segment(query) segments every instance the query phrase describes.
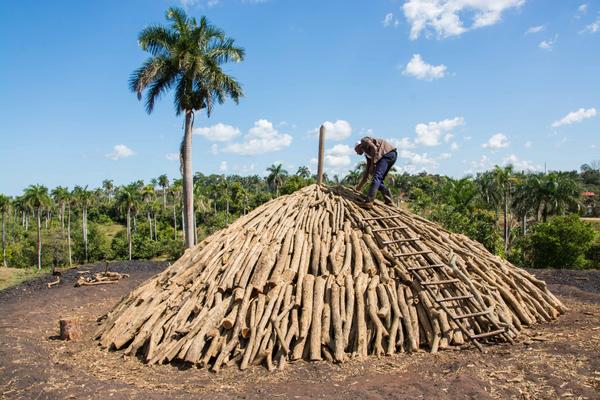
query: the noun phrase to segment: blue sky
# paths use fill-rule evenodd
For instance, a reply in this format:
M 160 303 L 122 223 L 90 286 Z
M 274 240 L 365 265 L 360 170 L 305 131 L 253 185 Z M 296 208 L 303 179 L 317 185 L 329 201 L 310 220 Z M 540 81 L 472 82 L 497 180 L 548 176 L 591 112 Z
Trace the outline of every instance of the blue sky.
M 166 173 L 172 178 L 180 175 L 176 155 L 182 134 L 182 118 L 176 117 L 171 96 L 164 96 L 150 116 L 127 87 L 128 76 L 148 56 L 137 46 L 136 35 L 148 23 L 162 23 L 168 6 L 183 6 L 192 16 L 205 15 L 247 50 L 246 61 L 225 68 L 242 82 L 246 95 L 237 106 L 230 102 L 215 109 L 211 118 L 197 114 L 193 162 L 194 170 L 210 173 L 264 174 L 265 167 L 279 161 L 292 173 L 302 164 L 314 168 L 317 145 L 314 129 L 327 120 L 327 170 L 342 175 L 361 159 L 351 153 L 354 141 L 367 134 L 392 140 L 399 147 L 398 169 L 413 172 L 425 170 L 459 177 L 498 164 L 512 163 L 520 169 L 577 169 L 582 164 L 600 157 L 600 0 L 377 0 L 369 1 L 219 0 L 56 1 L 6 0 L 0 6 L 0 192 L 15 195 L 32 182 L 50 186 L 84 184 L 98 186 L 104 178 L 121 184 Z

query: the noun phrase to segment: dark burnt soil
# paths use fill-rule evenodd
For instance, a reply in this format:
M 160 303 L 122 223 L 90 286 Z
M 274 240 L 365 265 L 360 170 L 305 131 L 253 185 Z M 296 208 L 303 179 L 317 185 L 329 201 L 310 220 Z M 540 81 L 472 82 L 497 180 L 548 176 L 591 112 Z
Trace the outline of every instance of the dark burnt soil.
M 0 398 L 37 399 L 86 399 L 107 398 L 124 399 L 257 398 L 301 398 L 438 399 L 487 399 L 496 398 L 541 399 L 600 398 L 600 272 L 541 270 L 532 272 L 548 282 L 551 289 L 571 310 L 552 323 L 538 325 L 523 333 L 517 344 L 488 347 L 484 355 L 475 350 L 445 351 L 435 354 L 423 352 L 363 360 L 352 360 L 341 365 L 299 362 L 287 366 L 286 370 L 269 373 L 260 366 L 243 372 L 231 367 L 216 375 L 206 371 L 179 365 L 146 366 L 137 359 L 114 352 L 101 351 L 92 339 L 97 319 L 135 286 L 163 269 L 166 265 L 146 262 L 110 263 L 109 270 L 130 273 L 130 277 L 116 284 L 74 288 L 78 273 L 74 270 L 64 273 L 62 285 L 49 289 L 45 286 L 54 277 L 43 277 L 4 291 L 0 293 Z M 79 317 L 82 323 L 84 338 L 75 342 L 56 341 L 60 317 Z M 103 265 L 88 266 L 95 271 L 103 271 Z

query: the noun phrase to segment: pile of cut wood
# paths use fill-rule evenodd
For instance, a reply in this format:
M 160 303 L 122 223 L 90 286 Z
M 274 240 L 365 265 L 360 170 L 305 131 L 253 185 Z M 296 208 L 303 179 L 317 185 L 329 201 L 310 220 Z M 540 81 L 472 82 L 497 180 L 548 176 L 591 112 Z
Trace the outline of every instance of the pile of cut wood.
M 450 233 L 439 226 L 406 211 L 377 202 L 370 211 L 360 207 L 357 194 L 345 189 L 312 185 L 289 195 L 272 200 L 189 250 L 172 266 L 135 289 L 102 318 L 97 337 L 105 348 L 122 349 L 129 355 L 140 354 L 150 364 L 178 360 L 217 370 L 233 363 L 243 369 L 253 364 L 265 364 L 269 369 L 285 367 L 286 362 L 303 359 L 342 362 L 347 358 L 459 347 L 479 338 L 485 343 L 511 341 L 524 326 L 557 318 L 566 309 L 548 290 L 545 283 L 487 251 L 483 246 L 462 235 Z
M 129 275 L 111 271 L 105 270 L 104 272 L 96 273 L 92 275 L 89 271 L 77 271 L 80 275 L 75 285 L 76 287 L 83 286 L 90 286 L 106 284 L 116 283 L 121 279 L 129 277 Z

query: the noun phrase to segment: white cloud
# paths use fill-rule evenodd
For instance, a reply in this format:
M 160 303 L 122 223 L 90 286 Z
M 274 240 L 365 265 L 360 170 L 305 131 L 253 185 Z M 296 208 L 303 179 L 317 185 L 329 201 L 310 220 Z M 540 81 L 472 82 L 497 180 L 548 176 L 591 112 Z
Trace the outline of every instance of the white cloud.
M 394 27 L 394 28 L 398 27 L 399 23 L 399 20 L 395 17 L 393 13 L 389 13 L 385 15 L 383 22 L 382 22 L 384 27 Z
M 524 143 L 524 147 L 529 149 L 530 148 L 531 148 L 533 143 L 531 142 L 533 141 L 527 141 Z
M 450 150 L 453 152 L 458 151 L 459 147 L 459 145 L 455 142 L 453 142 L 450 147 Z
M 588 4 L 584 3 L 578 7 L 578 13 L 583 14 L 587 12 L 588 8 Z
M 352 132 L 352 128 L 349 122 L 342 120 L 337 120 L 334 122 L 326 121 L 322 124 L 325 128 L 325 136 L 326 140 L 330 140 L 339 141 L 346 139 L 350 136 Z M 319 129 L 321 128 L 316 128 L 313 132 L 317 135 L 319 134 Z
M 349 167 L 352 163 L 351 156 L 354 152 L 352 148 L 347 145 L 341 144 L 337 144 L 332 148 L 327 150 L 325 157 L 325 165 L 331 168 L 335 169 L 345 167 Z
M 490 149 L 495 150 L 508 147 L 510 144 L 509 140 L 508 140 L 507 136 L 502 133 L 497 133 L 493 135 L 492 135 L 489 140 L 485 143 L 481 145 L 481 147 Z
M 210 149 L 212 154 L 215 155 L 219 154 L 220 151 L 219 146 L 219 145 L 215 143 L 213 144 L 212 144 Z
M 437 122 L 429 122 L 428 124 L 422 123 L 416 125 L 415 130 L 417 136 L 415 142 L 427 146 L 436 146 L 440 144 L 441 135 L 449 133 L 452 130 L 457 127 L 465 124 L 463 117 L 457 117 L 452 119 L 447 119 Z
M 252 163 L 253 164 L 243 165 L 237 165 L 232 168 L 232 169 L 236 174 L 244 176 L 247 175 L 252 175 L 256 174 L 256 165 Z
M 530 161 L 521 159 L 514 154 L 511 154 L 503 159 L 503 165 L 513 165 L 517 170 L 532 171 L 536 171 L 541 170 L 541 166 L 535 164 Z
M 558 35 L 555 35 L 553 39 L 544 40 L 539 43 L 538 47 L 544 50 L 548 50 L 549 51 L 553 50 L 555 44 L 558 38 Z
M 436 66 L 426 63 L 422 58 L 420 54 L 414 54 L 413 56 L 404 69 L 402 73 L 405 75 L 412 76 L 420 80 L 425 80 L 430 81 L 442 78 L 446 75 L 447 67 L 442 64 Z
M 438 38 L 444 38 L 454 36 L 458 36 L 467 31 L 481 27 L 493 25 L 500 21 L 503 13 L 508 9 L 520 7 L 526 0 L 407 0 L 403 6 L 404 15 L 411 25 L 410 39 L 415 40 L 423 33 L 429 37 L 432 31 L 437 34 Z M 469 26 L 465 26 L 463 19 L 469 16 L 471 20 Z
M 406 160 L 406 164 L 397 166 L 397 169 L 402 172 L 415 173 L 423 171 L 432 172 L 436 170 L 439 165 L 438 161 L 447 159 L 451 157 L 451 154 L 447 153 L 443 153 L 437 157 L 431 157 L 426 153 L 417 153 L 407 150 L 401 149 L 398 154 L 399 158 Z
M 405 137 L 403 137 L 399 139 L 393 138 L 389 139 L 389 142 L 393 144 L 395 146 L 400 149 L 408 149 L 413 148 L 416 146 L 414 142 L 412 142 L 409 138 Z
M 212 7 L 220 3 L 220 0 L 180 0 L 181 3 L 184 8 L 189 9 L 197 5 L 198 5 L 202 7 Z
M 123 158 L 127 158 L 132 156 L 136 154 L 135 153 L 132 149 L 127 146 L 123 144 L 118 144 L 113 147 L 113 151 L 112 152 L 105 155 L 108 158 L 112 160 L 118 160 Z
M 167 153 L 165 156 L 166 159 L 170 161 L 179 161 L 180 159 L 180 154 L 178 153 Z
M 490 165 L 490 161 L 488 157 L 486 155 L 482 155 L 479 160 L 469 162 L 469 163 L 470 168 L 464 172 L 468 173 L 474 173 L 484 171 L 488 169 Z
M 597 113 L 596 109 L 592 107 L 588 109 L 580 108 L 579 110 L 569 113 L 564 117 L 559 120 L 553 122 L 552 125 L 553 128 L 557 128 L 566 125 L 570 125 L 576 123 L 582 122 L 583 120 L 595 117 Z
M 263 119 L 255 121 L 254 125 L 244 137 L 244 141 L 240 142 L 230 143 L 224 146 L 223 151 L 243 155 L 255 155 L 268 153 L 281 150 L 291 145 L 293 139 L 291 135 L 284 133 L 280 133 L 275 129 L 270 121 Z
M 596 33 L 600 31 L 600 17 L 598 17 L 594 22 L 586 26 L 581 32 L 582 33 Z
M 543 25 L 539 25 L 541 26 L 534 26 L 529 28 L 525 33 L 526 35 L 531 34 L 537 33 L 541 32 L 545 30 L 545 26 Z
M 401 150 L 399 154 L 400 157 L 408 160 L 412 164 L 426 166 L 424 165 L 433 166 L 437 165 L 436 161 L 425 153 L 420 154 L 406 150 Z
M 222 123 L 218 123 L 214 125 L 209 127 L 203 127 L 195 128 L 193 132 L 195 135 L 199 135 L 205 138 L 210 141 L 225 142 L 231 141 L 240 135 L 240 130 L 235 127 L 230 125 L 226 125 Z
M 222 172 L 226 172 L 228 169 L 228 165 L 227 161 L 221 161 L 220 165 L 219 166 L 219 170 Z

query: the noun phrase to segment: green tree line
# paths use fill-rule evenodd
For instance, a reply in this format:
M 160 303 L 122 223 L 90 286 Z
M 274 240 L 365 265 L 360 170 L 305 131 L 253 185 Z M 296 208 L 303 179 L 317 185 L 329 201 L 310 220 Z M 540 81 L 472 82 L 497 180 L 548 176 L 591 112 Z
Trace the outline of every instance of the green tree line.
M 588 222 L 582 221 L 579 216 L 599 217 L 600 205 L 590 196 L 581 196 L 582 192 L 600 192 L 600 167 L 585 164 L 580 171 L 539 173 L 516 172 L 511 166 L 499 167 L 461 179 L 429 174 L 390 173 L 388 182 L 398 206 L 405 207 L 451 230 L 477 240 L 492 252 L 523 266 L 582 267 L 599 266 L 599 237 Z M 98 189 L 85 186 L 47 188 L 42 185 L 29 185 L 19 197 L 0 196 L 0 210 L 2 221 L 2 261 L 5 266 L 20 267 L 31 266 L 44 267 L 67 266 L 102 260 L 153 259 L 177 259 L 185 247 L 186 222 L 182 181 L 162 175 L 146 183 L 141 180 L 117 187 L 111 180 L 104 180 Z M 193 177 L 194 210 L 190 227 L 196 243 L 274 197 L 291 193 L 316 181 L 308 167 L 302 166 L 292 175 L 280 165 L 271 165 L 265 176 L 207 175 L 197 172 Z M 325 176 L 325 184 L 355 186 L 363 167 L 359 165 L 344 176 Z

